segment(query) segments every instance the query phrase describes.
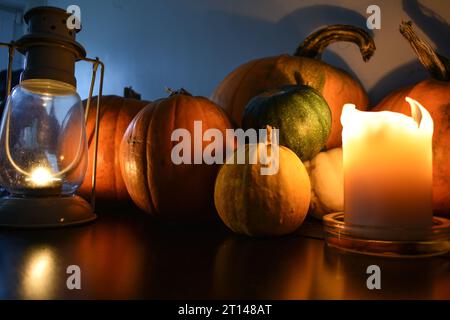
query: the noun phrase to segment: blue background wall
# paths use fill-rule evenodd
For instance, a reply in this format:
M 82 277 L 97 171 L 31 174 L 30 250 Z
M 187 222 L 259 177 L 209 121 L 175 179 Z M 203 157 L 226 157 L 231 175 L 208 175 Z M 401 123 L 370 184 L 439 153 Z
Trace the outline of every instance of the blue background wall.
M 347 70 L 358 76 L 370 94 L 373 104 L 391 90 L 426 77 L 425 73 L 417 62 L 412 50 L 397 30 L 401 20 L 410 19 L 416 24 L 419 34 L 437 46 L 442 53 L 450 57 L 450 0 L 391 0 L 387 1 L 361 0 L 172 0 L 46 0 L 23 1 L 17 0 L 27 7 L 45 4 L 66 8 L 70 4 L 80 5 L 83 28 L 77 39 L 84 44 L 90 56 L 100 56 L 107 66 L 105 89 L 106 94 L 122 94 L 124 86 L 131 86 L 147 99 L 155 99 L 165 95 L 164 87 L 178 88 L 183 86 L 195 94 L 209 96 L 223 77 L 235 67 L 251 59 L 281 53 L 292 53 L 304 37 L 321 26 L 334 23 L 344 23 L 366 27 L 366 8 L 373 3 L 381 7 L 381 30 L 374 31 L 377 50 L 372 60 L 364 64 L 355 45 L 345 43 L 333 44 L 324 56 L 324 60 Z M 77 71 L 80 95 L 86 97 L 90 79 L 90 66 L 78 64 Z

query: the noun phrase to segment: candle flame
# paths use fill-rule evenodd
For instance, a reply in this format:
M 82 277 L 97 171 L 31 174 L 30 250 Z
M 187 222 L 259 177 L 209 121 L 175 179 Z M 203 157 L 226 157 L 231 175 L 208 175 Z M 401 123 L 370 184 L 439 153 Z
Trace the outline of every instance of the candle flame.
M 54 178 L 49 169 L 45 168 L 46 167 L 39 166 L 34 169 L 31 173 L 30 177 L 25 180 L 29 181 L 35 186 L 41 187 L 50 185 L 52 182 L 60 180 L 59 178 Z

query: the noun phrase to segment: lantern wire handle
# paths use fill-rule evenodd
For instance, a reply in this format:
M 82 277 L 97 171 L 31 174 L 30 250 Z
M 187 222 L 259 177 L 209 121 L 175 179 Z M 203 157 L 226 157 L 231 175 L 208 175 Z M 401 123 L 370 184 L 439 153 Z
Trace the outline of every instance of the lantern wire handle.
M 96 108 L 96 113 L 94 135 L 94 149 L 93 166 L 91 186 L 91 197 L 90 201 L 93 208 L 95 211 L 95 198 L 97 162 L 98 149 L 100 114 L 100 108 L 103 89 L 104 73 L 104 63 L 97 57 L 96 59 L 82 58 L 85 61 L 93 64 L 92 76 L 88 99 L 86 104 L 85 117 L 85 123 L 87 123 L 87 117 L 89 112 L 90 104 L 95 83 L 96 75 L 99 65 L 100 67 L 100 80 Z M 9 43 L 4 43 L 0 42 L 0 47 L 8 47 L 9 51 L 8 60 L 7 83 L 7 97 L 8 99 L 11 93 L 12 77 L 12 66 L 15 49 L 15 46 L 13 42 Z M 7 136 L 5 140 L 5 147 L 8 158 L 12 165 L 20 172 L 26 175 L 30 175 L 30 174 L 16 165 L 10 154 L 9 145 L 9 119 L 11 108 L 8 108 L 7 126 L 6 130 Z M 72 169 L 73 165 L 79 157 L 81 153 L 78 149 L 77 156 L 72 163 L 62 171 L 56 175 L 60 175 Z
M 9 142 L 10 120 L 12 109 L 11 105 L 7 104 L 5 130 L 5 149 L 8 160 L 15 169 L 19 172 L 29 177 L 31 174 L 25 170 L 20 167 L 14 160 L 11 154 L 10 149 Z M 0 43 L 0 46 L 5 46 L 9 48 L 8 60 L 7 83 L 7 97 L 9 97 L 11 93 L 12 75 L 12 68 L 14 53 L 16 48 L 14 42 L 9 43 Z M 76 165 L 79 161 L 82 151 L 82 146 L 81 141 L 77 150 L 76 156 L 73 160 L 67 167 L 60 171 L 54 174 L 54 176 L 60 176 L 72 170 Z M 83 135 L 81 131 L 80 135 L 80 142 Z
M 84 61 L 89 62 L 93 64 L 91 84 L 90 87 L 89 94 L 86 105 L 85 116 L 85 120 L 87 125 L 87 122 L 93 91 L 95 83 L 96 75 L 99 65 L 100 67 L 100 79 L 96 104 L 95 128 L 94 129 L 94 152 L 92 168 L 91 193 L 91 197 L 90 201 L 93 208 L 95 211 L 95 206 L 96 196 L 95 192 L 96 186 L 97 161 L 98 153 L 99 127 L 100 121 L 100 111 L 101 99 L 103 90 L 104 70 L 104 65 L 97 56 L 96 59 L 83 58 Z
M 8 47 L 8 60 L 7 79 L 7 85 L 6 98 L 8 98 L 11 92 L 12 78 L 12 66 L 15 49 L 14 41 L 10 43 L 0 43 L 0 47 Z
M 91 82 L 86 105 L 85 114 L 85 122 L 87 125 L 88 116 L 90 109 L 91 100 L 93 93 L 94 85 L 95 87 L 96 73 L 98 68 L 98 64 L 94 62 L 93 61 L 92 71 Z
M 25 170 L 20 167 L 14 160 L 11 154 L 10 149 L 9 142 L 10 120 L 12 109 L 11 105 L 7 104 L 5 130 L 5 149 L 8 160 L 15 169 L 19 172 L 29 177 L 31 174 Z M 0 43 L 0 46 L 5 46 L 9 48 L 8 61 L 7 84 L 7 97 L 9 97 L 11 93 L 12 75 L 12 67 L 14 54 L 16 47 L 13 41 L 10 43 Z M 80 143 L 79 143 L 76 155 L 72 162 L 66 167 L 62 170 L 54 174 L 54 176 L 60 176 L 72 170 L 76 165 L 79 161 L 82 151 L 82 145 L 81 140 L 83 136 L 82 130 L 80 133 Z

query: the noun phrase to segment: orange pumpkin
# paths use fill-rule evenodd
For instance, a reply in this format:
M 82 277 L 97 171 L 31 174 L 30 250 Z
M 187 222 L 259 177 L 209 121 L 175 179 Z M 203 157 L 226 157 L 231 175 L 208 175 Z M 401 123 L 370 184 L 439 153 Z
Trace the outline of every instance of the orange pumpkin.
M 172 141 L 171 136 L 175 129 L 185 129 L 189 132 L 191 139 L 191 158 L 195 157 L 196 149 L 194 145 L 200 142 L 201 152 L 201 157 L 206 146 L 211 143 L 202 140 L 204 132 L 209 129 L 219 129 L 225 138 L 225 130 L 233 127 L 224 111 L 205 97 L 195 97 L 182 89 L 171 94 L 168 98 L 157 100 L 146 107 L 137 115 L 129 126 L 123 138 L 120 153 L 120 162 L 123 176 L 129 193 L 137 206 L 155 216 L 174 221 L 196 221 L 215 217 L 214 200 L 213 202 L 214 182 L 219 168 L 218 164 L 206 164 L 202 159 L 200 164 L 188 163 L 175 164 L 172 160 L 172 148 L 180 142 Z M 201 121 L 202 131 L 200 136 L 196 136 L 194 122 Z M 223 155 L 225 155 L 225 141 L 223 141 Z
M 282 55 L 253 60 L 235 69 L 221 82 L 212 95 L 212 100 L 225 109 L 237 124 L 241 124 L 244 109 L 248 102 L 254 97 L 266 91 L 271 90 L 287 85 L 294 85 L 299 84 L 311 86 L 320 92 L 328 103 L 332 113 L 332 124 L 331 133 L 326 144 L 327 148 L 337 147 L 341 145 L 341 135 L 342 127 L 339 120 L 344 103 L 352 103 L 362 110 L 366 110 L 368 105 L 368 98 L 364 89 L 358 80 L 354 79 L 345 71 L 329 65 L 319 59 L 321 54 L 329 44 L 338 41 L 350 41 L 356 43 L 359 47 L 364 61 L 368 61 L 375 51 L 375 45 L 372 38 L 362 29 L 345 25 L 332 25 L 311 34 L 299 47 L 294 55 Z
M 422 103 L 430 113 L 434 122 L 433 145 L 433 209 L 439 214 L 450 215 L 450 153 L 449 149 L 450 143 L 450 60 L 437 54 L 429 44 L 417 37 L 413 30 L 411 22 L 405 22 L 401 24 L 400 30 L 403 35 L 410 43 L 424 67 L 430 72 L 431 78 L 425 80 L 414 85 L 399 89 L 388 96 L 378 105 L 373 110 L 378 111 L 386 110 L 403 113 L 407 115 L 411 115 L 409 104 L 405 102 L 405 97 L 410 97 Z
M 124 133 L 129 124 L 137 113 L 150 102 L 140 100 L 123 98 L 118 96 L 103 96 L 101 100 L 100 113 L 99 138 L 97 163 L 96 184 L 96 198 L 101 203 L 107 203 L 113 201 L 125 202 L 131 200 L 128 193 L 120 171 L 119 158 L 119 148 Z M 83 183 L 78 191 L 80 195 L 89 199 L 91 191 L 92 163 L 94 152 L 94 134 L 96 110 L 96 97 L 92 99 L 88 117 L 86 130 L 89 147 L 89 157 L 87 173 Z

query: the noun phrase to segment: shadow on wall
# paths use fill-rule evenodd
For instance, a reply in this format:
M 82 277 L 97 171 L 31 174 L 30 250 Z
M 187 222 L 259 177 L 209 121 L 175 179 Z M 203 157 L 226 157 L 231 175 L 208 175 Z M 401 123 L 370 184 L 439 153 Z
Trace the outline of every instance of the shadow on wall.
M 388 73 L 379 80 L 372 88 L 369 93 L 369 97 L 373 107 L 382 101 L 381 100 L 394 91 L 402 87 L 408 86 L 417 83 L 426 78 L 427 74 L 426 70 L 423 67 L 418 60 L 414 60 L 394 69 Z
M 174 4 L 169 1 L 161 8 L 151 8 L 150 12 L 161 9 L 155 16 L 148 17 L 148 25 L 144 28 L 140 19 L 135 19 L 113 31 L 117 39 L 126 39 L 119 47 L 113 37 L 94 38 L 94 34 L 111 34 L 110 28 L 105 23 L 97 23 L 95 30 L 88 35 L 82 35 L 93 44 L 95 55 L 108 56 L 107 74 L 115 74 L 114 79 L 105 74 L 105 93 L 118 92 L 125 86 L 132 85 L 137 91 L 142 92 L 144 98 L 152 100 L 165 94 L 164 87 L 178 88 L 185 87 L 194 94 L 209 96 L 222 79 L 237 66 L 252 59 L 286 53 L 292 54 L 305 37 L 320 26 L 339 23 L 365 27 L 365 17 L 351 10 L 329 5 L 320 5 L 298 9 L 274 23 L 257 18 L 216 11 L 195 10 L 185 2 L 177 2 L 176 10 L 172 8 Z M 329 51 L 324 54 L 323 59 L 332 64 L 353 73 L 347 64 L 337 55 Z M 135 46 L 126 46 L 136 41 L 129 36 L 135 34 L 139 29 L 139 38 L 146 41 L 140 41 L 139 49 L 133 50 L 133 60 L 129 61 L 129 53 Z M 144 4 L 139 3 L 136 10 L 144 10 Z M 118 13 L 112 11 L 104 13 L 108 17 Z M 115 55 L 109 54 L 107 48 L 114 48 Z M 81 89 L 83 94 L 88 90 L 87 85 Z M 130 12 L 121 12 L 121 14 L 131 16 Z M 88 72 L 84 82 L 88 83 Z M 128 83 L 122 83 L 123 79 L 127 79 Z
M 253 59 L 287 53 L 292 54 L 305 37 L 318 28 L 330 24 L 349 24 L 366 28 L 366 14 L 333 5 L 316 5 L 296 9 L 275 22 L 228 12 L 219 11 L 218 7 L 229 7 L 227 0 L 215 0 L 223 5 L 212 5 L 208 0 L 198 0 L 196 7 L 186 1 L 173 0 L 144 2 L 140 1 L 123 2 L 123 6 L 101 6 L 102 18 L 96 15 L 100 8 L 100 3 L 87 1 L 80 6 L 84 7 L 85 32 L 80 33 L 79 41 L 84 44 L 91 56 L 98 56 L 104 58 L 106 64 L 105 85 L 105 94 L 120 94 L 125 86 L 133 86 L 147 100 L 153 100 L 165 95 L 164 88 L 169 87 L 175 89 L 184 87 L 194 94 L 198 95 L 209 96 L 224 77 L 241 64 Z M 448 25 L 414 0 L 404 1 L 405 10 L 414 18 L 416 24 L 425 30 L 441 48 L 448 48 L 450 44 L 443 44 L 448 38 Z M 411 67 L 404 66 L 382 78 L 370 93 L 373 103 L 394 88 L 419 80 L 426 75 L 417 62 L 411 61 Z M 347 71 L 351 74 L 361 76 L 364 70 L 352 70 L 344 60 L 332 51 L 328 50 L 323 54 L 323 60 Z M 79 91 L 83 97 L 87 96 L 90 80 L 90 66 L 79 66 L 77 70 Z M 353 44 L 341 44 L 340 47 L 349 46 L 349 50 L 358 50 Z M 119 16 L 127 23 L 112 24 Z
M 411 18 L 416 28 L 420 28 L 429 38 L 434 44 L 438 52 L 446 56 L 450 56 L 450 42 L 447 40 L 450 39 L 450 25 L 438 14 L 429 9 L 423 5 L 417 0 L 403 0 L 403 9 Z M 428 73 L 416 58 L 412 61 L 397 68 L 389 73 L 379 80 L 375 86 L 371 90 L 369 95 L 374 105 L 378 103 L 387 95 L 391 92 L 401 87 L 411 85 L 420 81 L 427 77 Z M 410 52 L 413 52 L 412 47 Z
M 297 10 L 287 15 L 275 23 L 271 23 L 242 16 L 234 16 L 228 17 L 222 13 L 215 13 L 213 20 L 217 22 L 214 27 L 220 29 L 212 31 L 221 40 L 219 45 L 211 50 L 211 44 L 218 42 L 213 39 L 204 40 L 204 52 L 212 51 L 217 52 L 217 56 L 212 60 L 222 62 L 220 68 L 215 67 L 217 78 L 212 81 L 215 86 L 230 72 L 237 67 L 236 61 L 243 63 L 256 58 L 287 53 L 292 54 L 300 43 L 310 34 L 318 28 L 331 24 L 349 24 L 360 27 L 366 28 L 366 17 L 354 11 L 336 6 L 324 5 L 317 5 Z M 356 76 L 354 72 L 340 56 L 330 51 L 326 51 L 322 57 L 324 61 L 349 72 L 352 76 Z M 241 46 L 235 54 L 229 49 L 236 46 L 236 39 L 225 36 L 231 34 L 239 34 Z M 229 30 L 229 26 L 225 21 L 231 20 L 231 28 L 236 30 Z M 210 93 L 215 88 L 211 86 Z M 350 46 L 354 44 L 344 44 Z M 356 46 L 353 50 L 358 50 Z
M 347 24 L 366 29 L 366 17 L 357 12 L 348 9 L 335 6 L 325 5 L 317 5 L 298 10 L 284 17 L 278 24 L 283 29 L 291 29 L 299 35 L 297 45 L 312 32 L 322 26 L 334 24 Z M 357 77 L 355 73 L 343 59 L 338 55 L 326 49 L 321 59 L 334 66 L 341 68 L 349 72 L 352 76 Z M 359 51 L 356 45 L 348 43 L 341 43 L 341 47 L 344 46 L 353 47 L 352 50 Z M 367 30 L 372 37 L 373 33 L 371 30 Z M 295 37 L 290 38 L 291 43 Z
M 450 26 L 446 20 L 438 14 L 423 5 L 417 0 L 403 0 L 403 9 L 412 19 L 416 26 L 420 28 L 434 43 L 438 51 L 445 56 L 450 56 L 450 35 Z

